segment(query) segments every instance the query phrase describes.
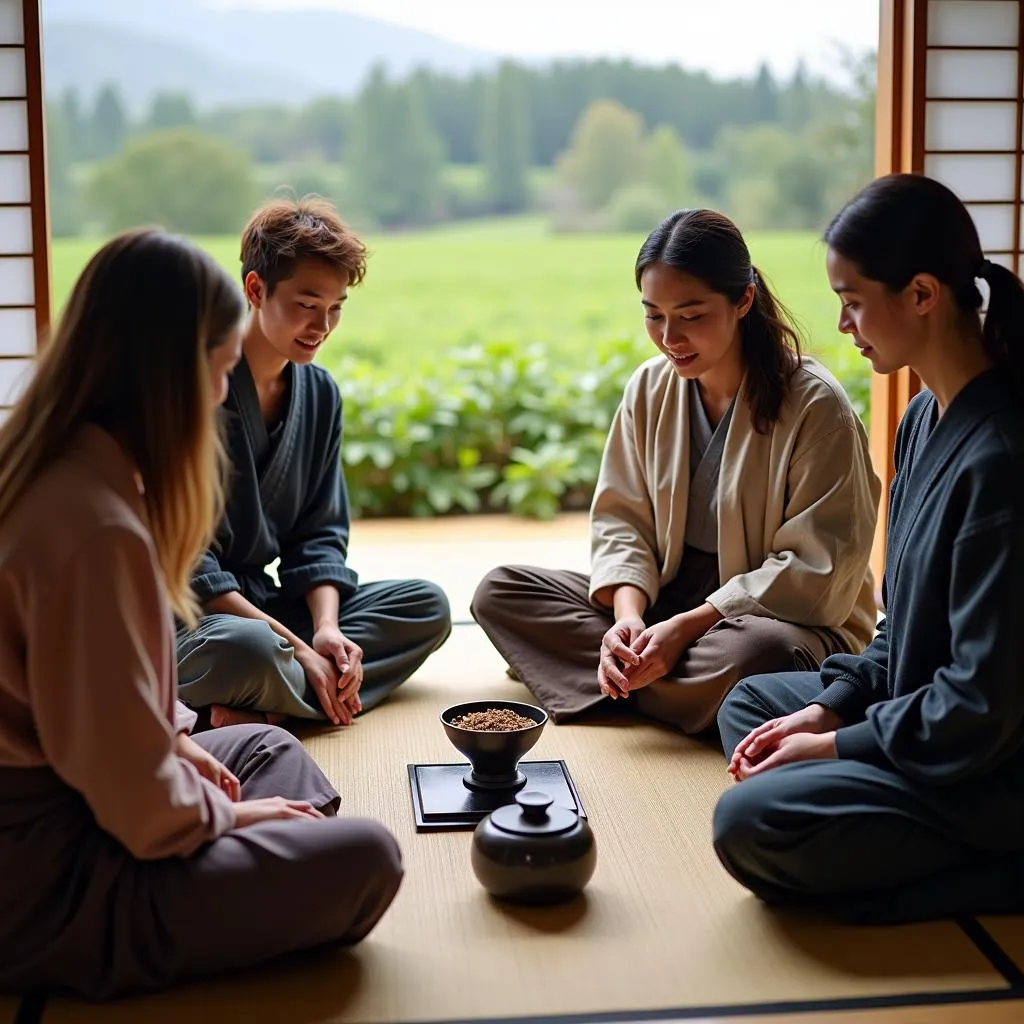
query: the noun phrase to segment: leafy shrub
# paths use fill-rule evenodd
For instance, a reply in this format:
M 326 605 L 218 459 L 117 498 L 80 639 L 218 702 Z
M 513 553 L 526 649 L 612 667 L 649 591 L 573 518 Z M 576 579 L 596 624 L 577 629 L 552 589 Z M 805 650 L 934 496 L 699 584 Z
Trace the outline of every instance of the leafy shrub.
M 426 371 L 418 370 L 401 379 L 364 361 L 344 358 L 335 368 L 344 399 L 345 431 L 342 456 L 354 516 L 428 516 L 455 512 L 506 511 L 545 519 L 564 509 L 582 509 L 589 504 L 607 431 L 631 370 L 649 353 L 647 347 L 633 341 L 617 341 L 595 348 L 590 369 L 556 362 L 543 347 L 496 342 L 455 351 Z
M 584 510 L 590 503 L 607 432 L 631 371 L 652 352 L 648 343 L 621 339 L 589 349 L 586 366 L 539 346 L 526 347 L 509 342 L 493 342 L 455 351 L 425 366 L 410 366 L 405 376 L 354 357 L 345 357 L 333 368 L 343 395 L 345 430 L 342 453 L 352 513 L 355 517 L 420 516 L 499 511 L 545 519 L 563 510 Z

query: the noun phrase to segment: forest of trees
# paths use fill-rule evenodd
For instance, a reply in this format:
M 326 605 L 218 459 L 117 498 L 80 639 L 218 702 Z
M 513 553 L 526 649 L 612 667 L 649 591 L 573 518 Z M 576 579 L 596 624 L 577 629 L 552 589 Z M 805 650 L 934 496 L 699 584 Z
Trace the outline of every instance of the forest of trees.
M 302 107 L 257 105 L 205 110 L 186 95 L 158 95 L 144 116 L 132 120 L 116 90 L 108 86 L 87 102 L 73 91 L 51 99 L 48 115 L 54 234 L 96 233 L 150 220 L 196 234 L 235 231 L 252 204 L 279 186 L 331 196 L 358 225 L 401 229 L 450 219 L 541 211 L 561 230 L 642 229 L 669 208 L 702 202 L 723 208 L 748 227 L 818 228 L 825 214 L 871 175 L 873 155 L 873 57 L 845 58 L 848 84 L 844 90 L 810 78 L 802 67 L 787 81 L 778 81 L 765 66 L 750 79 L 720 81 L 676 67 L 651 68 L 624 61 L 573 61 L 533 70 L 507 61 L 492 73 L 460 78 L 425 70 L 396 81 L 377 68 L 354 99 L 324 97 Z

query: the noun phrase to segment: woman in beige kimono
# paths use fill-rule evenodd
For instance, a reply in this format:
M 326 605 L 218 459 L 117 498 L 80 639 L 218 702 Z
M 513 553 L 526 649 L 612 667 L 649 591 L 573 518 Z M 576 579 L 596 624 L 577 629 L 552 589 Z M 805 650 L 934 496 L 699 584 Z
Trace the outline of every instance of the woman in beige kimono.
M 177 703 L 173 613 L 194 624 L 198 610 L 189 586 L 192 567 L 208 542 L 221 504 L 215 410 L 227 392 L 227 375 L 240 356 L 241 297 L 223 270 L 193 246 L 156 231 L 119 236 L 96 254 L 74 289 L 56 335 L 40 356 L 36 375 L 0 433 L 0 990 L 68 992 L 94 999 L 161 987 L 177 980 L 212 974 L 332 940 L 355 943 L 370 930 L 391 902 L 403 873 L 393 837 L 375 822 L 338 819 L 339 796 L 292 735 L 269 726 L 241 725 L 189 737 L 195 718 Z
M 798 336 L 752 261 L 740 232 L 725 216 L 705 209 L 675 212 L 653 231 L 640 250 L 634 271 L 649 335 L 659 353 L 634 371 L 611 425 L 591 511 L 591 574 L 507 565 L 489 572 L 474 595 L 472 613 L 518 677 L 557 722 L 605 702 L 625 698 L 641 712 L 695 734 L 710 727 L 725 696 L 742 677 L 756 673 L 816 668 L 831 653 L 861 651 L 872 638 L 876 615 L 869 561 L 881 488 L 870 461 L 866 434 L 841 386 L 819 363 L 800 355 Z

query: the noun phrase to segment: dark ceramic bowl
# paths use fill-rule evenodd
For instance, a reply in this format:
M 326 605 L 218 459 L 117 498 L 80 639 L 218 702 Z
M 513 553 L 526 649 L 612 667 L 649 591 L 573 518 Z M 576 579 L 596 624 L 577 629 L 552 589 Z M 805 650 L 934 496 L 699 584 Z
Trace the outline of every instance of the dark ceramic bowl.
M 472 768 L 466 779 L 467 785 L 483 789 L 508 788 L 525 784 L 525 776 L 516 769 L 519 762 L 538 740 L 548 717 L 541 708 L 521 702 L 502 700 L 479 700 L 451 706 L 439 715 L 447 736 L 456 749 L 470 761 Z M 451 724 L 454 720 L 464 715 L 489 709 L 507 709 L 532 720 L 536 724 L 519 730 L 502 732 L 486 732 L 467 729 Z

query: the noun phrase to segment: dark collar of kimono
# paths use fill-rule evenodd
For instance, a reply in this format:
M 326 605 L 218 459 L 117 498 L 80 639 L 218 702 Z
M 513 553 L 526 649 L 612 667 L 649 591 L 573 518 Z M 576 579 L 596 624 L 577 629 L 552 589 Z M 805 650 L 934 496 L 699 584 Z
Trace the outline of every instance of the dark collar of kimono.
M 286 406 L 280 427 L 280 436 L 272 454 L 267 458 L 272 441 L 260 407 L 258 392 L 247 362 L 243 357 L 232 375 L 231 386 L 236 398 L 238 414 L 250 446 L 259 476 L 259 489 L 263 506 L 267 507 L 274 499 L 278 491 L 287 481 L 288 469 L 298 436 L 301 411 L 305 404 L 306 375 L 301 367 L 291 364 L 285 369 L 291 377 Z
M 956 395 L 942 416 L 937 419 L 937 401 L 932 395 L 926 399 L 908 448 L 913 460 L 900 513 L 890 535 L 887 574 L 894 578 L 921 509 L 932 488 L 950 463 L 975 431 L 992 415 L 1007 407 L 1012 407 L 1015 401 L 1013 391 L 1004 374 L 993 368 L 973 379 Z M 919 437 L 922 431 L 929 434 L 923 443 Z

